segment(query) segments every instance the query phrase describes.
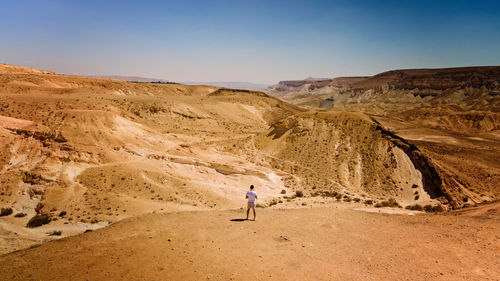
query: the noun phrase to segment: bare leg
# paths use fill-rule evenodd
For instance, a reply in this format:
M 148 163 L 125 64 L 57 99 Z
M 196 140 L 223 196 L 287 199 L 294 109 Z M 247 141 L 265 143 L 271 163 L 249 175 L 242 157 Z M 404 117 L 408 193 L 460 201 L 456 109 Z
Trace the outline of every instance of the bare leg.
M 249 213 L 250 209 L 247 208 L 246 216 L 246 220 L 248 220 Z
M 254 221 L 256 220 L 256 213 L 255 206 L 253 209 Z

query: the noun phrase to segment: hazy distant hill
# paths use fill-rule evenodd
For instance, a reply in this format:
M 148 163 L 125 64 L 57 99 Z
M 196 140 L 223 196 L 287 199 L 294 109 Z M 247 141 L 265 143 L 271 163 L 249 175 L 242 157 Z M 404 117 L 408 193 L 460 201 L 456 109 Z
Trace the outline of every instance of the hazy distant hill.
M 160 82 L 165 83 L 170 82 L 172 82 L 164 79 L 150 78 L 134 76 L 130 76 L 110 75 L 90 75 L 86 77 L 97 78 L 116 79 L 116 80 L 127 81 L 142 82 L 146 83 L 153 82 Z
M 271 85 L 266 84 L 262 84 L 247 82 L 183 82 L 184 84 L 191 85 L 210 85 L 220 87 L 230 88 L 237 89 L 242 89 L 251 90 L 264 89 L 270 86 Z
M 252 90 L 263 89 L 267 88 L 271 85 L 267 84 L 262 84 L 247 82 L 196 82 L 191 81 L 187 82 L 179 82 L 187 85 L 208 85 L 227 88 Z M 155 82 L 168 83 L 173 81 L 163 79 L 142 77 L 134 76 L 108 75 L 91 75 L 86 77 L 99 78 L 115 79 L 117 80 L 126 81 L 141 82 L 146 83 Z

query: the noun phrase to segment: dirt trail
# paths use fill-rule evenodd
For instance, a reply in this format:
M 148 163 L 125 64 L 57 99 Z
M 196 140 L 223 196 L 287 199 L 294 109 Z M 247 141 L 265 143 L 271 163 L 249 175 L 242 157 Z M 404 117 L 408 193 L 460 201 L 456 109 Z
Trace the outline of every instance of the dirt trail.
M 153 214 L 124 220 L 103 229 L 47 243 L 37 247 L 8 254 L 0 257 L 0 275 L 9 280 L 235 280 L 497 280 L 500 275 L 499 243 L 500 221 L 498 216 L 417 215 L 416 216 L 369 213 L 347 209 L 339 205 L 328 208 L 310 208 L 290 210 L 259 210 L 257 221 L 231 221 L 243 218 L 243 210 L 189 212 L 162 214 Z

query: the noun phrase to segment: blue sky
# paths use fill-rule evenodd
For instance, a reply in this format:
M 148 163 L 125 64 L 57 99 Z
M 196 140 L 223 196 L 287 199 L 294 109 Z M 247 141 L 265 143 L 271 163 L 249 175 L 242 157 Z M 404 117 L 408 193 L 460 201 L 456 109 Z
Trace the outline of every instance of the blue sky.
M 244 81 L 273 84 L 279 80 L 354 75 L 369 75 L 388 70 L 405 68 L 442 67 L 478 65 L 500 65 L 500 1 L 426 1 L 355 1 L 239 1 L 162 1 L 24 0 L 2 0 L 0 15 L 0 62 L 41 68 L 68 74 L 99 75 L 129 75 L 160 78 L 176 81 Z

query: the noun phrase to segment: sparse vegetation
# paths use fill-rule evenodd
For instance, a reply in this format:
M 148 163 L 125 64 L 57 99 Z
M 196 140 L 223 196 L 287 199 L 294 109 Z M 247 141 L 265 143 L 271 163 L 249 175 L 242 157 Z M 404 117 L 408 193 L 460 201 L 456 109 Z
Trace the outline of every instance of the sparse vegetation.
M 382 202 L 376 204 L 375 207 L 380 204 L 380 207 L 396 207 L 401 208 L 401 207 L 397 201 L 393 198 L 390 198 L 390 199 L 382 201 Z
M 373 204 L 373 200 L 368 199 L 363 202 L 368 205 L 372 205 Z
M 19 218 L 21 217 L 24 217 L 28 214 L 24 213 L 18 213 L 13 216 Z
M 8 216 L 12 214 L 13 212 L 12 208 L 2 208 L 0 212 L 0 216 Z
M 421 205 L 417 204 L 413 205 L 409 205 L 404 208 L 410 210 L 423 211 L 423 207 Z
M 28 227 L 32 228 L 41 226 L 50 222 L 50 218 L 48 215 L 44 214 L 37 214 L 34 216 L 28 221 L 27 226 Z
M 353 201 L 355 202 L 359 202 L 362 200 L 359 198 L 354 198 Z
M 437 206 L 433 206 L 432 211 L 433 212 L 440 212 L 444 211 L 444 207 L 443 209 L 442 205 L 435 205 Z
M 423 207 L 426 212 L 440 212 L 444 211 L 444 209 L 440 204 L 433 206 L 429 204 L 428 204 Z
M 284 190 L 281 190 L 281 194 L 286 194 L 286 190 L 282 189 Z
M 303 191 L 298 190 L 297 192 L 296 190 L 295 196 L 298 197 L 303 197 L 304 196 Z
M 62 231 L 54 231 L 48 234 L 51 236 L 58 236 L 62 235 Z
M 279 203 L 277 201 L 273 199 L 273 200 L 269 202 L 268 206 L 270 207 L 274 205 L 277 205 Z

